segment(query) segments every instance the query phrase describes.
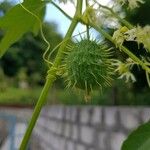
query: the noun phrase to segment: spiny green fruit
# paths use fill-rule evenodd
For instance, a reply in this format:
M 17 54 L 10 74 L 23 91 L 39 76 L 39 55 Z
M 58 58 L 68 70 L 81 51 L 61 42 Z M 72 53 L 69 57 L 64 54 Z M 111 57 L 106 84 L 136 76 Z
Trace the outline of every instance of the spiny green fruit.
M 76 43 L 71 47 L 68 49 L 70 49 L 65 60 L 65 77 L 67 78 L 68 86 L 69 87 L 77 87 L 77 88 L 85 90 L 88 95 L 92 89 L 96 89 L 100 87 L 100 89 L 111 84 L 113 71 L 113 67 L 111 65 L 111 58 L 110 60 L 111 52 L 106 43 L 99 43 L 95 40 L 82 39 L 81 41 Z

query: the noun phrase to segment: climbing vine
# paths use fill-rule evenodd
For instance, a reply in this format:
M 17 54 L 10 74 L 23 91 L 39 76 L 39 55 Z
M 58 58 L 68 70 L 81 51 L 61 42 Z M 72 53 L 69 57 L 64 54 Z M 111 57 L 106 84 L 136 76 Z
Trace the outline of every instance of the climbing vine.
M 148 84 L 150 87 L 150 81 L 149 77 L 150 71 L 150 59 L 147 57 L 138 57 L 131 52 L 128 48 L 122 44 L 126 41 L 133 41 L 143 45 L 147 52 L 150 52 L 150 26 L 148 25 L 142 27 L 138 25 L 134 26 L 128 21 L 121 17 L 120 13 L 115 10 L 116 5 L 120 7 L 124 5 L 128 5 L 128 9 L 132 10 L 144 3 L 144 0 L 113 0 L 110 6 L 103 5 L 97 0 L 70 0 L 76 6 L 76 11 L 74 16 L 72 17 L 62 10 L 58 3 L 54 0 L 25 0 L 22 2 L 15 6 L 4 16 L 0 19 L 0 28 L 4 30 L 5 34 L 0 43 L 0 56 L 2 57 L 10 46 L 17 41 L 27 32 L 32 32 L 36 35 L 40 29 L 40 31 L 43 39 L 48 46 L 43 55 L 43 60 L 47 63 L 48 69 L 45 84 L 35 108 L 30 122 L 27 129 L 20 147 L 20 150 L 25 150 L 36 122 L 39 116 L 41 110 L 46 100 L 46 98 L 51 87 L 57 76 L 62 76 L 66 81 L 68 87 L 74 88 L 78 88 L 84 91 L 85 95 L 85 100 L 90 100 L 90 93 L 94 90 L 98 89 L 102 90 L 105 86 L 111 86 L 115 74 L 120 78 L 125 78 L 126 82 L 134 82 L 137 80 L 131 70 L 134 65 L 141 66 L 145 72 Z M 42 23 L 46 5 L 46 4 L 50 3 L 53 5 L 68 18 L 71 22 L 70 26 L 62 42 L 59 44 L 52 50 L 48 41 L 45 37 L 43 32 Z M 73 33 L 78 23 L 80 23 L 86 26 L 86 35 L 82 36 L 83 33 L 79 33 L 81 39 L 74 41 L 75 37 Z M 93 28 L 104 37 L 104 41 L 99 41 L 91 35 L 90 30 Z M 127 54 L 128 58 L 123 61 L 113 56 L 115 50 Z M 112 36 L 103 28 L 108 24 L 115 29 L 115 30 Z M 52 63 L 51 61 L 51 54 L 57 49 L 58 51 L 56 57 Z M 59 3 L 67 3 L 69 0 L 60 0 Z M 82 9 L 86 6 L 85 10 Z

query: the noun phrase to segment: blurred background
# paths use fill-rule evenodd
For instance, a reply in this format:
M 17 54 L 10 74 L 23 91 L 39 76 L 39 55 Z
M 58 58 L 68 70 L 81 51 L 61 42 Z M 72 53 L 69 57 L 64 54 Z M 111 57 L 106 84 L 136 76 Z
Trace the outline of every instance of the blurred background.
M 18 147 L 26 128 L 27 123 L 31 116 L 32 110 L 37 101 L 45 81 L 47 71 L 47 67 L 42 57 L 45 50 L 46 46 L 40 34 L 40 33 L 35 37 L 32 33 L 27 33 L 22 37 L 20 41 L 12 45 L 4 56 L 0 60 L 0 149 L 5 150 L 14 150 Z M 77 90 L 67 89 L 65 84 L 62 78 L 58 78 L 49 92 L 48 100 L 45 105 L 48 106 L 57 105 L 59 106 L 50 111 L 50 118 L 57 118 L 52 124 L 48 125 L 53 130 L 59 131 L 55 127 L 59 117 L 64 121 L 72 111 L 77 110 L 76 122 L 81 114 L 81 123 L 86 124 L 86 120 L 89 120 L 88 126 L 91 127 L 99 124 L 92 125 L 89 118 L 96 113 L 101 112 L 101 107 L 97 112 L 97 107 L 104 106 L 142 106 L 149 107 L 150 103 L 150 91 L 145 76 L 145 72 L 140 68 L 135 66 L 132 70 L 137 80 L 135 83 L 125 83 L 125 80 L 115 79 L 112 86 L 103 90 L 103 94 L 99 91 L 94 92 L 90 101 L 85 102 L 83 93 Z M 61 42 L 65 34 L 70 23 L 70 21 L 66 18 L 53 6 L 49 4 L 46 10 L 43 28 L 45 35 L 51 45 L 51 49 Z M 131 11 L 125 6 L 120 10 L 128 21 L 129 21 L 134 25 L 139 25 L 143 26 L 150 23 L 150 0 L 145 0 L 145 4 L 142 4 L 141 7 Z M 127 113 L 131 110 L 125 109 L 124 112 L 126 118 L 124 122 L 129 125 L 129 130 L 122 129 L 125 131 L 125 135 L 122 133 L 116 136 L 116 140 L 123 139 L 127 133 L 139 123 L 146 120 L 139 118 L 140 122 L 136 122 L 135 117 L 134 118 L 136 110 L 131 111 L 131 115 Z M 134 42 L 126 42 L 123 44 L 130 49 L 138 56 L 150 56 L 141 45 L 139 50 L 137 52 L 138 45 Z M 16 0 L 14 1 L 10 0 L 0 0 L 0 18 L 14 5 L 19 2 Z M 108 126 L 114 122 L 113 117 L 123 112 L 114 110 L 107 110 L 113 116 L 106 115 L 106 122 Z M 63 108 L 63 113 L 59 105 L 68 106 L 72 105 L 75 106 L 87 106 L 86 111 L 82 110 L 78 111 L 78 108 L 69 109 Z M 66 5 L 60 5 L 67 13 L 67 10 L 72 17 L 73 14 L 73 4 L 69 3 Z M 36 143 L 32 149 L 38 150 L 44 150 L 47 148 L 41 148 L 38 144 L 39 140 L 38 138 L 31 143 Z M 92 132 L 90 129 L 83 129 L 85 132 L 83 138 L 91 136 Z M 86 28 L 80 24 L 76 30 L 75 34 L 83 31 Z M 118 51 L 116 55 L 119 59 L 123 60 L 128 57 L 125 54 L 121 55 Z M 63 125 L 62 128 L 67 136 L 69 128 Z M 114 29 L 106 26 L 105 29 L 113 34 Z M 98 38 L 102 38 L 93 30 L 92 33 Z M 4 33 L 0 29 L 0 39 L 2 38 Z M 101 1 L 105 6 L 109 1 Z M 39 122 L 46 125 L 48 123 L 40 120 Z M 37 135 L 40 135 L 41 130 L 37 130 Z M 117 130 L 117 124 L 114 128 L 115 133 Z M 14 134 L 18 136 L 14 140 Z M 105 150 L 111 150 L 108 146 Z M 111 137 L 115 137 L 114 132 Z M 88 105 L 90 108 L 92 104 L 94 106 L 89 109 Z M 71 148 L 65 149 L 66 150 L 72 150 Z M 65 116 L 60 117 L 62 113 Z M 142 116 L 150 116 L 146 114 Z M 108 127 L 108 135 L 110 130 Z M 54 150 L 49 148 L 46 150 Z M 83 140 L 83 143 L 88 142 Z M 138 113 L 142 111 L 139 109 Z M 47 115 L 48 109 L 45 114 Z M 58 119 L 56 116 L 54 115 L 58 115 Z M 76 150 L 80 150 L 78 147 Z M 16 145 L 16 148 L 13 146 Z
M 0 105 L 27 105 L 31 106 L 35 105 L 42 87 L 44 84 L 46 75 L 47 67 L 42 58 L 46 46 L 39 32 L 39 35 L 35 37 L 29 33 L 22 37 L 20 41 L 16 43 L 11 47 L 0 61 Z M 69 104 L 100 105 L 150 105 L 150 95 L 144 72 L 141 68 L 133 67 L 132 71 L 135 75 L 137 82 L 133 83 L 127 83 L 123 80 L 115 79 L 112 87 L 105 89 L 102 94 L 98 90 L 94 93 L 91 100 L 87 104 L 84 100 L 82 92 L 65 89 L 65 84 L 60 77 L 55 83 L 52 90 L 50 92 L 47 104 Z M 44 32 L 46 37 L 51 44 L 51 49 L 53 49 L 57 44 L 61 42 L 65 34 L 70 23 L 70 21 L 64 16 L 53 6 L 49 4 L 47 7 L 44 24 L 43 25 Z M 150 7 L 150 1 L 146 0 L 146 3 L 142 5 L 138 8 L 132 11 L 124 8 L 120 11 L 122 11 L 126 17 L 124 17 L 135 25 L 138 24 L 143 26 L 150 23 L 150 19 L 148 14 L 150 14 L 149 5 Z M 137 44 L 134 42 L 126 42 L 125 45 L 131 49 L 137 56 L 144 55 L 150 55 L 141 47 L 137 52 Z M 9 1 L 2 1 L 0 5 L 0 16 L 3 16 L 17 1 Z M 71 11 L 70 15 L 73 15 L 74 8 L 73 4 L 69 3 L 66 5 L 61 4 L 61 7 L 67 11 Z M 82 32 L 85 27 L 79 25 L 75 32 L 78 33 Z M 118 54 L 118 58 L 122 59 L 126 58 L 126 55 L 121 56 Z M 3 38 L 3 33 L 4 32 L 0 31 L 0 38 Z M 109 28 L 105 28 L 112 33 L 113 29 Z M 107 5 L 108 1 L 105 1 L 103 3 Z M 94 30 L 93 32 L 95 35 L 96 33 Z

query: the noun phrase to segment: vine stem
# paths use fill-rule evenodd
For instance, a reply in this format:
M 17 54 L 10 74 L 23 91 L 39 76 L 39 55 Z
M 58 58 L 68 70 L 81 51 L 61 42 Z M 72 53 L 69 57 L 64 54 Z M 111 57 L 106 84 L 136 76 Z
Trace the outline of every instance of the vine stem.
M 140 65 L 141 65 L 141 67 L 149 73 L 150 73 L 150 68 L 146 65 L 142 62 L 144 61 L 142 61 L 136 56 L 131 52 L 130 51 L 130 50 L 122 45 L 121 44 L 120 49 L 124 52 L 132 59 Z M 112 35 L 110 35 L 106 32 L 99 26 L 98 26 L 93 23 L 89 23 L 89 25 L 102 34 L 104 37 L 115 45 L 116 45 L 116 43 L 111 36 Z
M 34 110 L 30 121 L 24 136 L 21 144 L 19 150 L 26 150 L 27 145 L 32 133 L 34 127 L 37 121 L 43 106 L 45 104 L 47 95 L 48 95 L 48 92 L 56 78 L 57 69 L 61 63 L 61 61 L 63 57 L 64 54 L 63 53 L 67 44 L 67 39 L 70 39 L 79 21 L 78 19 L 82 12 L 82 0 L 77 0 L 77 3 L 76 12 L 74 16 L 70 26 L 68 30 L 64 39 L 65 42 L 61 45 L 59 49 L 55 60 L 52 67 L 49 69 L 48 74 L 46 80 L 46 82 L 39 98 Z
M 62 9 L 55 3 L 52 1 L 51 0 L 51 4 L 57 8 L 63 15 L 64 13 L 64 17 L 65 15 L 68 19 L 72 21 L 72 17 L 70 16 Z
M 89 26 L 90 25 L 86 25 L 87 35 L 87 36 L 88 41 L 90 39 Z M 89 5 L 88 0 L 85 1 L 86 5 L 86 9 Z

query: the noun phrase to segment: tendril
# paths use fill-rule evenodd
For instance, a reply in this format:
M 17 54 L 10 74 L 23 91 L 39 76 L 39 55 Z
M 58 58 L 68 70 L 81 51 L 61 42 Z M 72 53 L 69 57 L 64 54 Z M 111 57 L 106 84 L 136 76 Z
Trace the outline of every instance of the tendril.
M 43 40 L 47 45 L 47 46 L 44 53 L 43 54 L 43 60 L 45 61 L 49 68 L 51 67 L 49 66 L 53 66 L 53 62 L 50 61 L 50 59 L 52 55 L 61 45 L 69 40 L 70 40 L 70 38 L 65 40 L 64 40 L 57 45 L 54 49 L 53 48 L 51 52 L 50 50 L 50 46 L 51 48 L 50 42 L 47 40 L 43 30 L 43 24 L 39 17 L 24 6 L 21 2 L 21 0 L 19 4 L 26 12 L 27 12 L 37 19 L 37 20 L 39 23 L 41 36 Z M 71 37 L 73 37 L 73 38 L 84 33 L 88 31 L 84 31 L 82 32 L 77 34 Z
M 51 46 L 50 47 L 50 42 L 47 40 L 43 30 L 43 24 L 39 17 L 24 6 L 21 2 L 21 0 L 19 4 L 26 12 L 27 12 L 33 16 L 35 18 L 36 18 L 39 23 L 41 36 L 43 40 L 47 45 L 47 46 L 43 55 L 43 59 L 48 65 L 50 65 L 48 64 L 53 65 L 53 64 L 54 63 L 50 62 L 48 58 L 46 58 L 46 56 L 49 51 Z

